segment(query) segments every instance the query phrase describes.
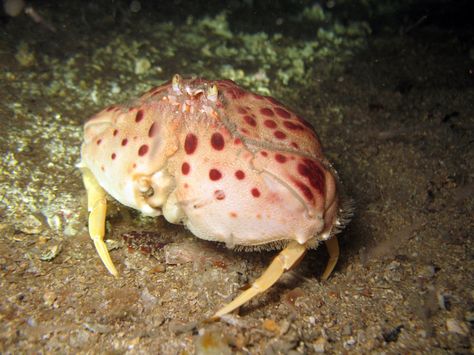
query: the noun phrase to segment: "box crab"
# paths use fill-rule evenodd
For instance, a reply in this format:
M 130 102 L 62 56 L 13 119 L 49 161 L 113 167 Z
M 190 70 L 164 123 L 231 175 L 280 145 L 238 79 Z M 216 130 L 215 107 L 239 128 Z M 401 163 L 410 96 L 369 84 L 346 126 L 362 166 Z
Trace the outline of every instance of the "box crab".
M 339 247 L 335 233 L 342 227 L 344 220 L 338 197 L 336 173 L 324 156 L 320 142 L 312 126 L 275 99 L 246 91 L 230 80 L 184 79 L 176 74 L 171 81 L 150 90 L 140 98 L 125 105 L 110 106 L 92 117 L 85 123 L 80 165 L 88 198 L 89 232 L 99 256 L 111 274 L 118 275 L 104 242 L 106 211 L 106 192 L 123 204 L 136 209 L 149 216 L 163 215 L 166 220 L 175 224 L 182 224 L 199 238 L 226 243 L 227 247 L 254 248 L 265 245 L 283 248 L 266 270 L 249 288 L 215 313 L 214 319 L 232 311 L 271 286 L 304 256 L 306 251 L 324 241 L 329 253 L 329 260 L 321 279 L 327 279 L 335 266 L 339 255 Z

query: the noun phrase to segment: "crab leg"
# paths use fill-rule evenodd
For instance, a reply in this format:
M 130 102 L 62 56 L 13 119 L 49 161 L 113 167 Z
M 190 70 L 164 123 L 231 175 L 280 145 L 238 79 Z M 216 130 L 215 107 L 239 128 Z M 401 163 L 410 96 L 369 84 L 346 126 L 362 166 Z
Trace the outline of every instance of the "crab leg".
M 231 302 L 216 312 L 212 319 L 216 319 L 234 310 L 258 294 L 263 292 L 276 283 L 282 274 L 296 264 L 306 252 L 306 246 L 298 243 L 295 241 L 291 241 L 274 259 L 270 265 L 258 279 L 252 284 L 250 288 L 244 291 Z
M 325 270 L 321 278 L 323 280 L 327 280 L 334 268 L 337 263 L 339 256 L 339 246 L 338 241 L 336 236 L 333 236 L 332 238 L 325 241 L 325 244 L 327 248 L 329 255 L 329 259 Z
M 110 273 L 115 276 L 118 276 L 118 272 L 115 267 L 111 259 L 106 245 L 104 241 L 106 213 L 106 193 L 98 183 L 90 170 L 86 168 L 82 168 L 83 180 L 87 193 L 88 200 L 89 222 L 89 234 L 102 261 Z

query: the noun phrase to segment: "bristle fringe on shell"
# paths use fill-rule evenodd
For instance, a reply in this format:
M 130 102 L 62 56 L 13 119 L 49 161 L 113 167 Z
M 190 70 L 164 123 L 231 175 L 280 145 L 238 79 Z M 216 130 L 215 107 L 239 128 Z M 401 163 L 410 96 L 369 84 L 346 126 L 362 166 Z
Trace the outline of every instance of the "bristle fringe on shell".
M 266 251 L 279 250 L 283 249 L 287 245 L 289 241 L 285 240 L 281 240 L 277 241 L 274 241 L 269 243 L 258 245 L 236 245 L 232 250 L 239 252 L 255 252 Z

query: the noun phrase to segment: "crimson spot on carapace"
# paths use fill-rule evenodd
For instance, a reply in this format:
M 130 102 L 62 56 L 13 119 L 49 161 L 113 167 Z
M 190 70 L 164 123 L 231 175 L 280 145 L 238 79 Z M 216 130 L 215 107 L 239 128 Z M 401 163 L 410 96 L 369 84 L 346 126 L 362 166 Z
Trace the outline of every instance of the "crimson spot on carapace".
M 194 153 L 197 147 L 198 141 L 197 136 L 191 133 L 188 133 L 186 137 L 184 145 L 185 151 L 189 155 Z
M 240 106 L 237 108 L 238 113 L 242 114 L 246 114 L 247 112 L 247 111 L 244 107 Z
M 260 197 L 260 191 L 256 188 L 252 188 L 251 192 L 253 196 L 257 198 Z
M 235 177 L 240 180 L 243 180 L 245 177 L 245 173 L 241 170 L 237 170 L 235 173 Z
M 279 107 L 275 107 L 274 109 L 277 114 L 278 115 L 283 118 L 287 119 L 291 117 L 291 114 L 287 111 Z
M 270 117 L 274 116 L 274 111 L 269 108 L 261 108 L 260 111 L 260 113 L 266 116 Z
M 139 151 L 138 149 L 138 154 L 139 156 L 143 156 L 147 153 L 149 149 L 148 145 L 145 144 L 145 145 L 140 146 Z
M 278 130 L 274 132 L 274 136 L 279 139 L 284 139 L 286 138 L 286 134 L 283 132 Z
M 151 139 L 157 132 L 157 128 L 158 128 L 155 122 L 153 122 L 149 129 L 148 134 L 148 135 Z
M 298 187 L 303 193 L 308 200 L 312 200 L 314 196 L 309 187 L 299 181 L 295 181 L 295 183 Z
M 190 171 L 190 167 L 189 163 L 185 162 L 184 162 L 181 167 L 181 170 L 183 175 L 187 175 Z
M 290 121 L 284 121 L 283 124 L 286 128 L 293 130 L 304 130 L 304 127 L 298 124 L 296 124 Z
M 281 154 L 277 153 L 275 156 L 276 161 L 280 163 L 285 163 L 287 160 L 286 156 L 285 156 Z
M 214 149 L 219 150 L 219 151 L 223 149 L 225 145 L 223 135 L 217 132 L 215 133 L 213 133 L 211 137 L 211 144 Z
M 209 172 L 209 177 L 212 181 L 216 181 L 220 179 L 222 177 L 222 173 L 219 170 L 215 169 L 211 169 Z
M 325 177 L 323 172 L 319 166 L 313 161 L 309 159 L 304 159 L 304 161 L 308 169 L 307 168 L 308 173 L 307 178 L 308 178 L 311 185 L 314 189 L 318 190 L 319 193 L 323 194 L 324 192 L 325 181 Z
M 223 190 L 215 190 L 214 192 L 214 196 L 216 200 L 221 200 L 225 199 L 225 194 Z
M 247 115 L 243 116 L 243 117 L 247 124 L 248 124 L 255 127 L 257 124 L 254 118 L 248 115 Z
M 265 126 L 272 129 L 277 127 L 277 123 L 276 125 L 275 121 L 271 120 L 265 120 L 264 123 Z
M 136 113 L 135 119 L 135 123 L 136 121 L 137 123 L 141 121 L 143 119 L 144 115 L 144 111 L 142 109 L 140 110 Z
M 122 146 L 126 146 L 128 142 L 128 139 L 126 138 L 122 140 L 121 144 Z

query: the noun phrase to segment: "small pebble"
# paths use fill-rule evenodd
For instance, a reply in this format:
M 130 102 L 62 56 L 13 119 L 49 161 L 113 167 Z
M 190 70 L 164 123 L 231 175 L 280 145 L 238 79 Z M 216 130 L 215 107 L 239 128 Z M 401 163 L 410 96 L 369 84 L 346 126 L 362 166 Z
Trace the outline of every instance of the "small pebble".
M 81 330 L 74 331 L 70 334 L 69 338 L 69 342 L 70 346 L 77 348 L 83 348 L 89 341 L 90 337 L 90 333 L 85 330 Z
M 199 335 L 196 339 L 196 355 L 228 355 L 232 354 L 232 350 L 222 334 L 219 332 L 205 332 Z
M 145 287 L 141 293 L 141 298 L 146 308 L 150 308 L 156 305 L 158 298 L 150 293 L 147 287 Z
M 350 338 L 344 341 L 343 346 L 346 350 L 348 350 L 352 348 L 356 343 L 356 341 L 354 337 L 350 337 Z
M 469 334 L 469 329 L 465 323 L 456 319 L 452 318 L 450 318 L 446 320 L 446 325 L 447 329 L 450 333 L 454 333 L 466 336 Z
M 57 298 L 57 296 L 55 292 L 53 291 L 46 291 L 43 295 L 43 299 L 46 306 L 52 306 L 56 300 Z
M 318 353 L 324 353 L 327 344 L 327 340 L 323 337 L 319 337 L 313 344 L 314 351 Z
M 351 325 L 348 324 L 344 326 L 342 331 L 342 335 L 343 335 L 347 336 L 352 335 L 352 330 Z
M 424 265 L 419 272 L 418 276 L 424 278 L 429 279 L 435 276 L 436 271 L 434 266 L 432 265 Z
M 262 325 L 264 329 L 275 333 L 279 333 L 280 328 L 276 322 L 274 320 L 270 319 L 265 319 Z
M 112 330 L 111 329 L 109 326 L 101 324 L 95 323 L 84 323 L 83 325 L 85 329 L 93 333 L 97 333 L 104 334 L 108 333 Z

